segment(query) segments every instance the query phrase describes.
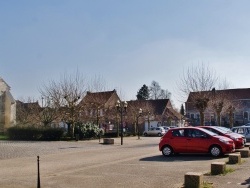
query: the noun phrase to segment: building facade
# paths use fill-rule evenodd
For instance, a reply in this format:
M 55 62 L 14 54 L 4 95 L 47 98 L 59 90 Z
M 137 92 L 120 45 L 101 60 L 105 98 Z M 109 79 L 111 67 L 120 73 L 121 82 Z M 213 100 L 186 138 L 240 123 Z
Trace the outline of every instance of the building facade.
M 6 132 L 6 129 L 12 126 L 16 123 L 16 102 L 10 92 L 10 87 L 1 77 L 0 80 L 0 131 L 1 133 Z
M 222 96 L 224 97 L 220 100 L 223 102 L 223 106 L 220 115 L 219 119 L 220 117 L 221 126 L 230 127 L 231 127 L 230 122 L 230 118 L 231 116 L 233 122 L 233 126 L 236 126 L 243 125 L 250 122 L 250 88 L 243 88 L 239 89 L 216 90 L 215 93 L 206 96 L 210 96 L 209 101 L 212 101 L 214 96 L 216 99 L 216 95 Z M 196 109 L 194 104 L 191 99 L 193 94 L 194 96 L 194 92 L 191 92 L 185 104 L 186 113 L 186 117 L 188 118 L 190 124 L 195 126 L 201 124 L 200 119 L 200 114 L 198 110 Z M 207 125 L 218 125 L 218 116 L 215 111 L 209 104 L 204 113 L 205 121 L 204 119 L 204 124 Z M 229 108 L 230 106 L 232 110 L 231 113 L 233 114 L 230 114 Z M 211 93 L 211 91 L 207 91 L 207 93 Z M 229 103 L 230 105 L 227 104 Z

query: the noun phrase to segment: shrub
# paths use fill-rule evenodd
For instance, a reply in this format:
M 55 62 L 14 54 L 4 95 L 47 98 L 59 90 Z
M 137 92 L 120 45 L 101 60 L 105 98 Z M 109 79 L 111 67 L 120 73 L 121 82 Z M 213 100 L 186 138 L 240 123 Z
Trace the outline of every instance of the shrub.
M 63 129 L 59 128 L 44 127 L 24 126 L 16 126 L 8 128 L 7 133 L 8 136 L 10 140 L 30 140 L 34 141 L 41 140 L 60 140 L 63 135 L 64 132 Z
M 90 138 L 97 138 L 99 136 L 100 130 L 98 126 L 99 125 L 88 123 L 85 124 L 81 123 L 77 123 L 75 127 L 75 134 L 79 134 L 79 138 L 81 139 Z

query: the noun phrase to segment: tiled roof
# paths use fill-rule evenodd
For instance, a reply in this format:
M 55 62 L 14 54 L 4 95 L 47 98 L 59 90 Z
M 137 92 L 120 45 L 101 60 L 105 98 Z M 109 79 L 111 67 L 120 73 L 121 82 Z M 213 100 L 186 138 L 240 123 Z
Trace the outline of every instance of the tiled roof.
M 169 99 L 159 99 L 155 100 L 134 100 L 128 101 L 128 111 L 129 109 L 130 104 L 132 106 L 138 106 L 138 107 L 143 109 L 144 108 L 148 106 L 149 107 L 153 110 L 155 114 L 159 114 L 159 115 L 163 113 L 169 101 Z
M 113 91 L 97 92 L 90 92 L 88 91 L 86 95 L 80 103 L 81 104 L 95 103 L 104 104 L 108 101 L 113 94 L 117 92 L 114 89 Z
M 21 106 L 25 109 L 32 109 L 36 108 L 37 109 L 41 108 L 38 102 L 24 102 L 17 100 L 16 99 L 17 108 L 21 107 Z
M 220 90 L 215 90 L 215 94 L 221 94 L 230 96 L 233 100 L 239 100 L 246 99 L 250 99 L 250 88 L 240 88 L 236 89 L 232 89 Z M 191 92 L 188 97 L 187 102 L 190 102 L 191 101 L 191 97 L 197 93 L 199 92 Z M 201 92 L 208 93 L 206 94 L 213 92 L 211 91 L 203 91 Z

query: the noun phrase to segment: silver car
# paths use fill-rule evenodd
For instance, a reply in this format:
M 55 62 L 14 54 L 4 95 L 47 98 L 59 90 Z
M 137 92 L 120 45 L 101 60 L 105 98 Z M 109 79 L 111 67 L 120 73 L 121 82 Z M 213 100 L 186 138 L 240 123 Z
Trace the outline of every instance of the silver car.
M 150 129 L 143 132 L 143 135 L 146 136 L 163 136 L 166 132 L 164 128 L 162 127 L 154 127 L 150 128 Z
M 241 126 L 233 127 L 231 130 L 234 132 L 242 135 L 245 136 L 247 142 L 248 141 L 249 143 L 250 139 L 250 125 L 245 125 Z

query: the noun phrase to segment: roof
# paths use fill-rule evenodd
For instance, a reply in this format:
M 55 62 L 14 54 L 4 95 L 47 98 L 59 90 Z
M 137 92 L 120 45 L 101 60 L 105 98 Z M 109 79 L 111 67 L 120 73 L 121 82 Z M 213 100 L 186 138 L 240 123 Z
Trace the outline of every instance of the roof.
M 17 100 L 16 99 L 17 108 L 22 107 L 25 109 L 40 109 L 41 108 L 38 102 L 39 101 L 33 102 L 24 102 Z
M 4 81 L 5 80 L 0 77 L 0 90 L 3 91 L 10 90 L 10 86 Z
M 81 104 L 86 104 L 95 103 L 104 104 L 110 99 L 112 95 L 116 93 L 116 90 L 111 90 L 113 91 L 97 92 L 90 92 L 88 91 L 86 95 L 82 100 L 80 103 Z
M 219 90 L 215 90 L 215 94 L 226 95 L 230 96 L 232 99 L 233 100 L 239 100 L 246 99 L 250 99 L 250 88 L 239 88 L 237 89 L 231 89 Z M 192 96 L 198 93 L 199 92 L 190 92 L 189 96 L 187 100 L 187 102 L 191 102 L 191 100 Z M 202 91 L 202 93 L 207 94 L 212 94 L 212 91 Z
M 146 107 L 147 109 L 147 107 L 151 109 L 150 111 L 152 111 L 156 114 L 162 114 L 164 111 L 169 102 L 170 102 L 169 99 L 159 99 L 155 100 L 134 100 L 128 101 L 128 111 L 129 109 L 130 104 L 132 106 L 138 106 L 138 108 L 142 108 L 142 109 Z M 170 105 L 172 108 L 171 104 Z

